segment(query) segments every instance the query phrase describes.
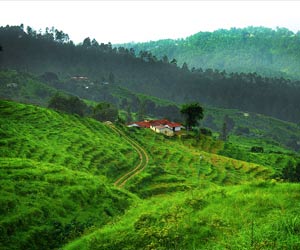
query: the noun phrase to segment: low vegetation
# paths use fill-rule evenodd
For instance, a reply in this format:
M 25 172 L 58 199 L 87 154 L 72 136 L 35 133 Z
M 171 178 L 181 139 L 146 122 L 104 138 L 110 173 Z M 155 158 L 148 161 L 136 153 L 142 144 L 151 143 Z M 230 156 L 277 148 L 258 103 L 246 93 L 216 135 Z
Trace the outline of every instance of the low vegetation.
M 299 184 L 282 183 L 288 165 L 294 172 L 298 171 L 299 155 L 278 145 L 273 147 L 262 140 L 230 135 L 227 141 L 221 141 L 214 137 L 196 132 L 182 133 L 174 137 L 167 137 L 146 129 L 128 128 L 118 124 L 118 130 L 125 134 L 118 133 L 109 126 L 94 119 L 61 113 L 49 109 L 7 101 L 0 101 L 1 110 L 0 169 L 1 181 L 0 210 L 1 249 L 57 249 L 65 245 L 65 249 L 198 249 L 201 245 L 201 249 L 298 249 L 300 240 L 297 232 L 300 224 L 297 214 L 299 208 L 295 205 L 299 199 Z M 114 187 L 113 183 L 121 176 L 130 171 L 139 161 L 139 156 L 129 143 L 124 140 L 125 135 L 143 148 L 149 157 L 149 161 L 145 169 L 125 184 L 122 189 Z M 264 148 L 255 153 L 250 150 L 258 145 Z

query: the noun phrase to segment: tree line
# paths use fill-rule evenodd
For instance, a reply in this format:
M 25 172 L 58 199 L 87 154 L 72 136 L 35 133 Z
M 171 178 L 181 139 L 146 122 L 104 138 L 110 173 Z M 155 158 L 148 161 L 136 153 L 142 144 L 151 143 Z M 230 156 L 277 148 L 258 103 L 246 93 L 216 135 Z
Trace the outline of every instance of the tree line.
M 86 76 L 95 81 L 111 81 L 113 84 L 128 88 L 130 90 L 170 100 L 177 103 L 183 103 L 196 101 L 208 105 L 225 108 L 232 108 L 269 115 L 288 121 L 299 122 L 300 116 L 300 108 L 298 104 L 300 95 L 300 82 L 289 80 L 281 77 L 277 78 L 262 77 L 256 73 L 231 73 L 214 69 L 190 68 L 187 63 L 179 64 L 175 58 L 170 59 L 165 55 L 160 59 L 148 51 L 140 51 L 137 56 L 134 50 L 122 47 L 114 47 L 110 44 L 99 43 L 94 39 L 87 38 L 81 43 L 76 45 L 68 39 L 68 35 L 55 29 L 41 33 L 30 30 L 25 31 L 23 26 L 7 26 L 0 28 L 0 37 L 3 49 L 1 53 L 1 68 L 13 68 L 38 74 L 42 74 L 47 71 L 56 73 L 60 78 L 69 79 L 73 76 Z M 97 91 L 94 95 L 101 95 Z

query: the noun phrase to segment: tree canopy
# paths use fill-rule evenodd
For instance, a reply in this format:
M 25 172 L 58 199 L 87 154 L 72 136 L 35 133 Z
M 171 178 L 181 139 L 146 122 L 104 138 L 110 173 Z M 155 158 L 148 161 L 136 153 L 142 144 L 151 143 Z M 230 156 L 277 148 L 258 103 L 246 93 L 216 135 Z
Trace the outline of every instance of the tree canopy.
M 199 103 L 192 103 L 188 104 L 185 104 L 182 106 L 180 111 L 183 115 L 185 119 L 185 123 L 188 130 L 192 128 L 192 126 L 194 126 L 198 125 L 198 121 L 201 119 L 203 119 L 203 109 L 200 105 Z
M 110 103 L 106 102 L 100 102 L 94 109 L 94 111 L 93 118 L 100 121 L 116 121 L 118 117 L 118 110 L 116 106 Z

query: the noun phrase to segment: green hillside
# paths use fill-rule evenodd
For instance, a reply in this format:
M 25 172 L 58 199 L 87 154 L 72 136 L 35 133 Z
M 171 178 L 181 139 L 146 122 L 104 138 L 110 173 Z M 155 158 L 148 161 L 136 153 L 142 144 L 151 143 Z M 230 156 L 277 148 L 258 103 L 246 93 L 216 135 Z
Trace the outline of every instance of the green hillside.
M 154 55 L 161 58 L 166 55 L 169 59 L 176 58 L 179 65 L 188 64 L 190 68 L 195 67 L 205 69 L 210 68 L 212 69 L 225 70 L 229 72 L 254 72 L 266 76 L 284 77 L 294 79 L 300 79 L 299 69 L 300 63 L 299 44 L 300 32 L 296 33 L 284 28 L 278 28 L 275 30 L 263 27 L 249 27 L 245 28 L 233 28 L 229 30 L 220 29 L 213 32 L 200 32 L 183 39 L 172 40 L 170 39 L 155 41 L 144 43 L 136 43 L 122 44 L 122 46 L 135 49 L 136 53 L 143 51 L 149 51 Z
M 38 79 L 31 74 L 22 72 L 23 73 L 13 70 L 0 70 L 0 98 L 2 99 L 13 100 L 26 103 L 31 103 L 40 105 L 45 106 L 49 100 L 57 91 L 57 90 L 51 87 L 46 85 Z
M 282 150 L 281 155 L 271 152 L 255 153 L 249 152 L 247 137 L 238 143 L 233 141 L 229 149 L 224 142 L 201 135 L 183 133 L 179 136 L 171 138 L 144 129 L 129 129 L 123 126 L 105 124 L 91 119 L 59 113 L 48 109 L 2 100 L 0 104 L 1 144 L 0 172 L 1 178 L 0 209 L 1 249 L 57 249 L 67 244 L 66 249 L 194 249 L 202 245 L 206 249 L 217 248 L 232 245 L 234 249 L 243 249 L 252 244 L 258 247 L 276 245 L 277 249 L 297 247 L 300 239 L 297 235 L 299 222 L 296 214 L 299 188 L 299 184 L 283 184 L 273 179 L 280 179 L 282 169 L 290 162 L 294 165 L 300 158 L 277 145 L 277 150 Z M 119 188 L 114 186 L 116 180 L 132 170 L 142 160 L 145 168 Z M 230 156 L 233 147 L 238 147 L 243 159 L 235 159 Z M 139 155 L 136 147 L 143 151 L 144 156 Z
M 8 99 L 20 102 L 31 103 L 47 106 L 51 97 L 52 97 L 58 92 L 62 95 L 74 95 L 84 99 L 89 105 L 93 106 L 98 102 L 110 102 L 118 107 L 120 116 L 127 122 L 138 118 L 138 114 L 142 112 L 144 116 L 155 118 L 167 118 L 171 120 L 183 121 L 179 111 L 180 107 L 177 103 L 155 97 L 134 92 L 115 84 L 103 84 L 100 82 L 93 82 L 92 80 L 76 81 L 70 79 L 64 80 L 58 79 L 56 75 L 48 73 L 44 74 L 38 78 L 31 74 L 12 70 L 4 70 L 0 72 L 1 98 Z M 263 139 L 271 144 L 299 151 L 300 147 L 300 132 L 299 127 L 295 124 L 283 121 L 259 114 L 248 112 L 244 112 L 234 109 L 223 109 L 204 105 L 205 116 L 200 125 L 209 128 L 213 131 L 219 133 L 221 133 L 225 115 L 234 121 L 228 135 L 235 135 L 247 137 L 247 140 L 254 139 Z M 53 76 L 55 80 L 51 79 L 48 75 Z M 90 111 L 84 113 L 92 113 Z M 257 143 L 253 140 L 253 144 Z M 18 85 L 11 85 L 13 83 Z
M 115 189 L 112 185 L 113 181 L 131 168 L 138 160 L 138 156 L 129 144 L 124 141 L 108 127 L 94 120 L 65 115 L 44 108 L 5 101 L 0 102 L 0 115 L 1 133 L 0 146 L 1 203 L 0 207 L 1 249 L 53 249 L 78 236 L 91 228 L 105 224 L 113 217 L 122 213 L 128 206 L 132 197 L 125 192 Z
M 105 249 L 133 249 L 186 249 L 190 250 L 199 249 L 230 249 L 234 250 L 251 249 L 271 249 L 275 250 L 286 249 L 298 249 L 300 245 L 299 230 L 300 223 L 299 216 L 299 184 L 280 184 L 262 182 L 233 187 L 201 186 L 197 189 L 190 192 L 181 192 L 174 194 L 154 197 L 130 209 L 118 222 L 112 223 L 68 245 L 64 249 L 68 250 Z

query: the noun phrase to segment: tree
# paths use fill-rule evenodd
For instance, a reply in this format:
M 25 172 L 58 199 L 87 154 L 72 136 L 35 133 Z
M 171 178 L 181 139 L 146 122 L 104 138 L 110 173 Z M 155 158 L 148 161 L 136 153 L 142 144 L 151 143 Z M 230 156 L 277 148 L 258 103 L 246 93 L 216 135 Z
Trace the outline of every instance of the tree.
M 224 121 L 222 127 L 222 129 L 220 137 L 221 140 L 226 141 L 228 136 L 228 132 L 227 125 L 226 121 Z
M 188 66 L 186 62 L 184 62 L 182 66 L 182 70 L 186 72 L 190 71 L 189 70 Z
M 287 164 L 282 170 L 282 178 L 285 180 L 293 182 L 295 178 L 295 169 L 293 163 L 290 161 L 289 160 Z
M 84 48 L 88 48 L 91 47 L 91 41 L 89 37 L 85 38 L 82 45 Z
M 224 118 L 224 122 L 226 122 L 227 127 L 227 131 L 228 133 L 234 128 L 235 124 L 234 120 L 226 114 Z
M 93 118 L 100 121 L 116 121 L 118 117 L 118 110 L 113 104 L 106 102 L 100 102 L 94 109 L 94 111 Z
M 180 111 L 183 115 L 185 119 L 185 123 L 187 128 L 187 130 L 189 130 L 194 126 L 198 125 L 198 121 L 201 119 L 203 119 L 203 108 L 199 105 L 201 104 L 194 102 L 196 103 L 185 104 L 181 107 Z
M 84 116 L 85 113 L 88 112 L 88 107 L 82 100 L 77 97 L 73 96 L 67 97 L 61 95 L 57 93 L 57 94 L 52 97 L 49 102 L 48 107 L 54 109 L 58 111 L 62 111 L 71 114 L 76 114 L 82 116 Z

